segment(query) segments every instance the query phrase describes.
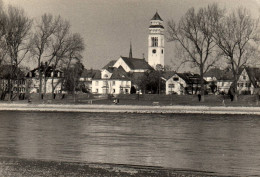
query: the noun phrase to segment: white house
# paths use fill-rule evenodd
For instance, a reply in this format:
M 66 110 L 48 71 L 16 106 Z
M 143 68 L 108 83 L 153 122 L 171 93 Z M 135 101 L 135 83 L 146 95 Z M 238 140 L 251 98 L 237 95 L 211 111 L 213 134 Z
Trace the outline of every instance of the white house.
M 182 73 L 170 72 L 171 75 L 168 74 L 167 71 L 163 78 L 165 79 L 166 83 L 166 94 L 176 94 L 180 95 L 185 94 L 196 94 L 200 89 L 200 77 L 198 74 L 186 73 Z M 168 77 L 166 76 L 167 74 L 168 76 Z
M 113 67 L 108 68 L 110 69 L 102 69 L 102 70 L 99 76 L 97 73 L 92 80 L 92 93 L 101 94 L 130 94 L 131 85 L 131 81 L 122 67 L 117 68 Z
M 54 68 L 50 66 L 47 66 L 41 65 L 40 70 L 41 68 L 42 76 L 42 93 L 52 93 L 52 80 L 53 78 L 54 93 L 58 93 L 61 92 L 62 88 L 62 84 L 63 72 L 57 69 L 55 71 Z M 34 68 L 36 69 L 30 71 L 26 76 L 27 82 L 29 85 L 30 94 L 31 93 L 39 93 L 40 86 L 40 82 L 38 68 Z M 46 69 L 46 72 L 43 71 Z

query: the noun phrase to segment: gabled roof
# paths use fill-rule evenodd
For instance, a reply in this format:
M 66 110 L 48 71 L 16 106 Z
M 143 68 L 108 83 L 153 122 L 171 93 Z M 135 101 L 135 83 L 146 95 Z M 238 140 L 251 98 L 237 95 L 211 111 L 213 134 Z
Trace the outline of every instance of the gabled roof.
M 227 68 L 223 70 L 222 70 L 218 68 L 212 68 L 212 69 L 208 71 L 208 72 L 204 74 L 204 77 L 216 77 L 217 80 L 226 81 L 233 81 L 233 77 L 234 77 L 231 69 Z M 244 68 L 240 68 L 238 74 L 240 75 L 242 72 Z
M 113 66 L 116 62 L 118 60 L 112 60 L 106 65 L 101 69 L 108 69 L 109 67 L 113 67 Z
M 163 78 L 167 80 L 171 78 L 175 73 L 176 75 L 176 72 L 174 71 L 165 71 L 162 75 Z
M 126 71 L 121 67 L 123 66 L 118 67 L 120 68 L 113 67 L 109 67 L 107 70 L 111 73 L 112 73 L 111 77 L 107 80 L 130 80 L 128 76 L 127 75 Z M 101 71 L 97 72 L 94 76 L 93 79 L 102 79 L 101 76 Z
M 93 79 L 101 79 L 101 71 L 99 70 L 97 70 L 93 76 Z
M 200 75 L 199 74 L 185 73 L 176 73 L 179 77 L 183 79 L 187 84 L 199 84 L 201 83 L 200 79 Z M 204 83 L 208 83 L 205 81 L 204 79 Z
M 161 17 L 159 15 L 157 11 L 151 20 L 158 20 L 163 21 Z
M 148 69 L 146 70 L 153 70 L 153 68 L 144 60 L 146 59 L 131 58 L 125 57 L 121 57 L 126 64 L 131 68 L 129 69 L 136 70 L 141 69 L 141 70 L 145 69 L 144 70 Z
M 130 79 L 127 75 L 126 71 L 120 66 L 119 68 L 115 68 L 110 79 L 113 80 L 130 80 Z
M 54 77 L 57 77 L 58 76 L 58 72 L 63 73 L 61 70 L 57 69 L 55 69 L 51 66 L 47 66 L 47 69 L 45 65 L 41 65 L 40 67 L 41 73 L 42 71 L 43 73 L 46 68 L 46 74 L 45 72 L 46 77 L 51 77 L 51 74 L 54 70 Z M 26 77 L 30 77 L 30 74 L 29 74 L 31 71 L 32 77 L 35 77 L 36 76 L 36 72 L 38 72 L 38 69 L 39 67 L 36 68 L 27 73 Z

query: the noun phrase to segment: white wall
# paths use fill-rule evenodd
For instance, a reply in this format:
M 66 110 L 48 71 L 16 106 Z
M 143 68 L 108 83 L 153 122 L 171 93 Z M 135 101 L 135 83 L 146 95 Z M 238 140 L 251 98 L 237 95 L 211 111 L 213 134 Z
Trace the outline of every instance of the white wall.
M 31 78 L 30 91 L 30 93 L 38 93 L 39 87 L 40 87 L 40 83 L 39 79 L 33 78 Z M 54 78 L 54 86 L 56 86 L 54 91 L 55 93 L 59 93 L 61 91 L 62 83 L 60 82 L 60 78 Z M 52 78 L 48 78 L 46 82 L 46 93 L 52 93 Z M 43 78 L 42 85 L 42 91 L 44 94 L 44 88 L 45 82 Z
M 186 85 L 185 81 L 176 74 L 174 75 L 169 79 L 166 82 L 166 93 L 167 95 L 172 93 L 173 92 L 177 93 L 179 95 L 184 94 L 184 89 L 186 86 Z M 173 78 L 177 78 L 176 79 L 178 78 L 178 81 L 173 80 Z M 173 84 L 173 87 L 171 87 L 171 84 Z
M 130 93 L 131 85 L 131 81 L 121 80 L 94 80 L 93 78 L 92 83 L 92 93 L 101 94 L 118 94 L 122 93 L 124 94 L 128 94 Z

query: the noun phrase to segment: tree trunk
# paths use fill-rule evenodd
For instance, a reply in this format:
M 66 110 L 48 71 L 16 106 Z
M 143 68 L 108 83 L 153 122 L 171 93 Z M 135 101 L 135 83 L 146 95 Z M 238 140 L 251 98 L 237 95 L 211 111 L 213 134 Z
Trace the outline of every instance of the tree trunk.
M 205 99 L 204 98 L 205 89 L 204 88 L 204 77 L 203 79 L 204 73 L 203 72 L 203 68 L 200 68 L 200 86 L 201 86 L 200 90 L 201 98 L 201 102 L 204 102 Z
M 42 73 L 40 68 L 41 66 L 40 59 L 38 62 L 38 66 L 39 80 L 39 100 L 43 99 L 42 98 Z

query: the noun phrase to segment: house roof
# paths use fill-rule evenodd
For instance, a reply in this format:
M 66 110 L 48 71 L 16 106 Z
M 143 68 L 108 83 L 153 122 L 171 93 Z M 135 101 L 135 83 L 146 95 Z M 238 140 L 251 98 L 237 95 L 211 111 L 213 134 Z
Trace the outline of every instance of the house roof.
M 176 75 L 176 72 L 174 71 L 165 71 L 164 73 L 163 71 L 162 77 L 167 80 L 171 78 L 175 73 Z
M 114 70 L 110 79 L 113 80 L 130 80 L 130 79 L 127 75 L 126 71 L 120 66 L 119 68 L 114 68 Z
M 145 60 L 145 59 L 134 58 L 122 57 L 121 57 L 126 64 L 133 70 L 137 70 L 139 69 L 144 70 L 142 69 L 146 70 L 145 69 L 149 70 L 153 70 L 153 69 Z
M 157 11 L 151 20 L 158 20 L 163 21 L 159 14 L 158 13 Z
M 57 69 L 55 69 L 51 66 L 47 66 L 46 73 L 45 73 L 46 77 L 51 77 L 51 73 L 52 73 L 54 69 L 54 77 L 57 77 L 58 76 L 58 72 L 63 73 L 61 70 Z M 30 72 L 32 73 L 32 77 L 35 77 L 36 75 L 37 70 L 38 72 L 39 67 L 37 67 L 26 74 L 26 77 L 30 77 L 30 73 L 29 75 Z M 41 72 L 44 72 L 44 71 L 46 67 L 45 65 L 41 65 L 40 68 Z
M 118 67 L 120 68 L 113 67 L 109 67 L 107 70 L 111 73 L 112 73 L 111 77 L 107 80 L 130 80 L 130 79 L 127 75 L 126 71 L 121 67 L 123 66 Z M 93 79 L 100 80 L 98 79 L 102 79 L 101 76 L 101 72 L 102 71 L 98 72 L 94 75 Z
M 204 77 L 216 77 L 217 80 L 228 81 L 232 81 L 234 76 L 233 75 L 232 70 L 228 68 L 222 70 L 218 68 L 214 68 L 210 69 L 206 74 L 205 72 Z M 244 68 L 240 68 L 238 74 L 240 75 L 242 72 Z

